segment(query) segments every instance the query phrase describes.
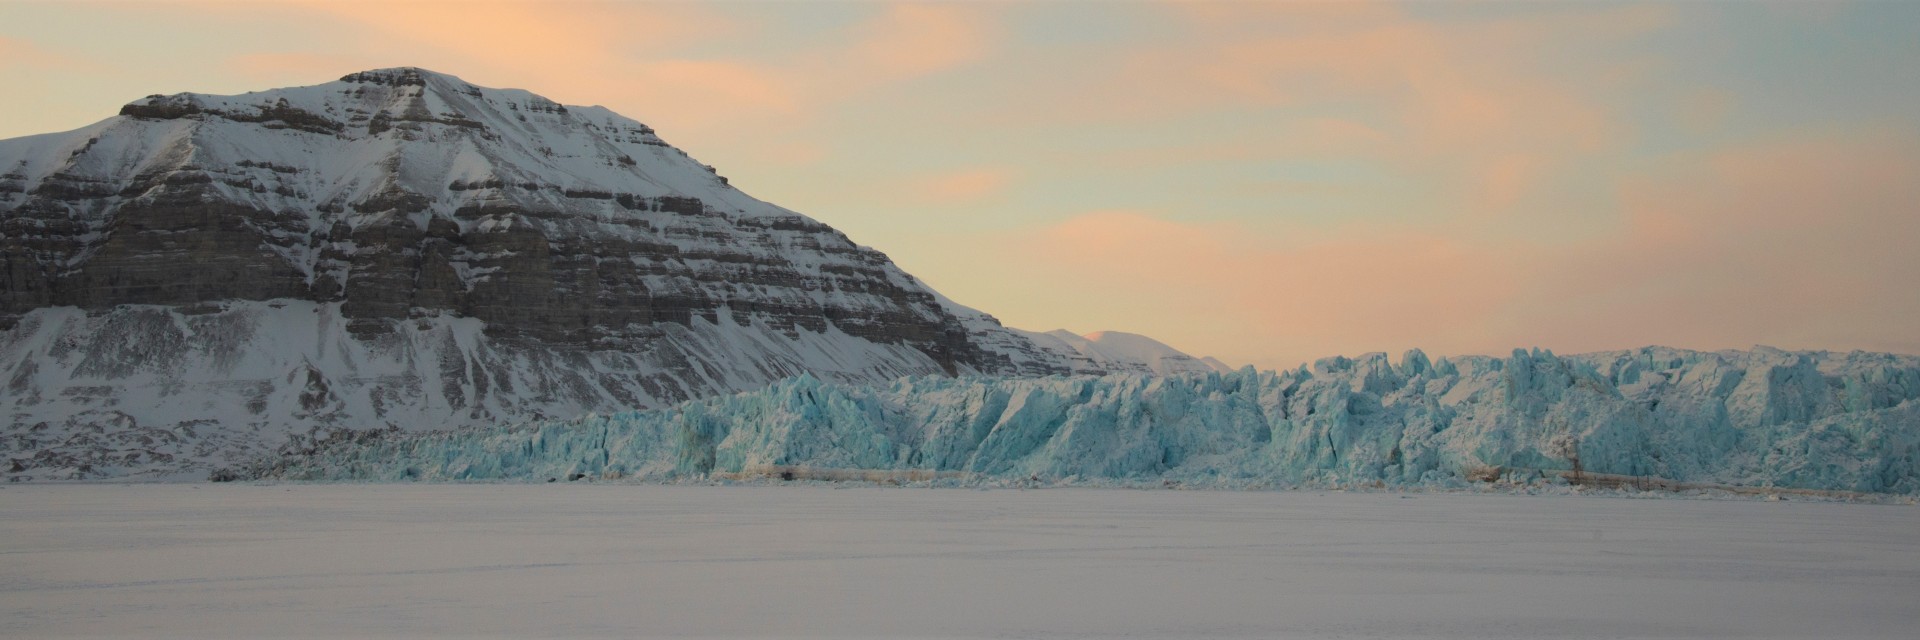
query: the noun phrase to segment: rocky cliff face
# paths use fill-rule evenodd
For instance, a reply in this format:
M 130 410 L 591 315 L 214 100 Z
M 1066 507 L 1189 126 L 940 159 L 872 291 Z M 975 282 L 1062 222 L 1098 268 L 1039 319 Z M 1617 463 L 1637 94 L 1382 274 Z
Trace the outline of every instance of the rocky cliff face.
M 527 92 L 476 87 L 451 76 L 403 67 L 352 74 L 334 83 L 229 96 L 152 96 L 126 105 L 120 115 L 76 131 L 0 141 L 0 398 L 10 478 L 74 477 L 205 468 L 317 426 L 439 428 L 652 406 L 756 387 L 800 372 L 847 383 L 929 373 L 1041 374 L 1070 371 L 1070 365 L 989 317 L 941 298 L 881 254 L 806 216 L 754 199 L 641 124 L 600 107 L 566 107 Z

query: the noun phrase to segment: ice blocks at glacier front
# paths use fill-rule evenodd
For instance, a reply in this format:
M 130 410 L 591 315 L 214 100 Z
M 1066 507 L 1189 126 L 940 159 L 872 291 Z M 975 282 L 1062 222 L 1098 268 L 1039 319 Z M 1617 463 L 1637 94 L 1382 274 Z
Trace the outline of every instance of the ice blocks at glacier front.
M 1431 358 L 1415 350 L 1393 363 L 1383 354 L 1329 358 L 1290 372 L 1239 371 L 1163 377 L 1127 375 L 1027 379 L 917 377 L 878 388 L 828 383 L 804 375 L 752 392 L 685 403 L 673 408 L 449 432 L 388 434 L 316 445 L 263 462 L 245 475 L 311 480 L 443 480 L 617 477 L 661 479 L 791 466 L 833 469 L 944 471 L 1048 481 L 1174 480 L 1222 487 L 1382 481 L 1389 484 L 1448 483 L 1484 470 L 1565 470 L 1578 461 L 1584 471 L 1710 483 L 1877 492 L 1920 490 L 1920 358 L 1892 354 L 1754 351 L 1696 352 L 1655 347 L 1575 356 L 1520 350 L 1506 357 Z

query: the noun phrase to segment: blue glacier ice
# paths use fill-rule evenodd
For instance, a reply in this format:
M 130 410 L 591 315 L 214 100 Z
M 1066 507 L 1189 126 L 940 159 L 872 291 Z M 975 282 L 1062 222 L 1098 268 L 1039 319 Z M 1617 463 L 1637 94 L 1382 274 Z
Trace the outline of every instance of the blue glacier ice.
M 983 478 L 1038 479 L 1051 482 L 1170 481 L 1227 487 L 1380 482 L 1391 485 L 1451 483 L 1490 469 L 1510 475 L 1579 468 L 1588 473 L 1659 477 L 1672 481 L 1906 494 L 1920 490 L 1920 357 L 1876 353 L 1789 352 L 1772 349 L 1708 352 L 1652 347 L 1565 357 L 1541 350 L 1518 350 L 1504 358 L 1473 356 L 1432 359 L 1415 350 L 1392 362 L 1385 354 L 1327 358 L 1295 370 L 1022 379 L 917 377 L 874 388 L 834 384 L 803 376 L 757 391 L 687 403 L 673 408 L 449 432 L 391 433 L 310 444 L 250 470 L 253 476 L 305 480 L 445 480 L 595 478 L 672 479 L 785 467 L 944 472 Z

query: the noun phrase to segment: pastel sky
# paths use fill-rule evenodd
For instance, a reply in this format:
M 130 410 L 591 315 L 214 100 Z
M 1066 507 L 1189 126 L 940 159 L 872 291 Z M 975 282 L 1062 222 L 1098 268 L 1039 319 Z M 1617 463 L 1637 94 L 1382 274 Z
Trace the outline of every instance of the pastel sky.
M 138 96 L 186 91 L 223 93 L 324 82 L 363 68 L 421 65 L 485 86 L 525 88 L 569 104 L 601 104 L 649 124 L 756 196 L 811 215 L 880 250 L 951 297 L 1025 329 L 1129 330 L 1232 363 L 1285 368 L 1319 356 L 1423 348 L 1433 354 L 1497 353 L 1532 345 L 1567 353 L 1658 344 L 1707 349 L 1753 346 L 1920 351 L 1920 3 L 1178 3 L 510 3 L 390 2 L 0 3 L 0 138 L 74 128 L 109 116 Z

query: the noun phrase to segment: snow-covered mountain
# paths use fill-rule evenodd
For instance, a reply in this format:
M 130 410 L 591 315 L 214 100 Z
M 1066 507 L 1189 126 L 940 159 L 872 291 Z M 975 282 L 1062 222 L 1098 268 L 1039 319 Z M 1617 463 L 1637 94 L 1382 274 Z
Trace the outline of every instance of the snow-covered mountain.
M 1324 359 L 1295 371 L 1191 374 L 1171 377 L 913 378 L 882 388 L 845 386 L 806 378 L 781 382 L 765 390 L 692 402 L 671 410 L 626 413 L 557 422 L 431 434 L 372 435 L 322 442 L 246 470 L 243 476 L 304 479 L 655 478 L 776 469 L 915 471 L 918 478 L 953 471 L 990 478 L 1136 482 L 1170 480 L 1215 486 L 1269 486 L 1318 482 L 1453 483 L 1502 473 L 1530 477 L 1557 469 L 1760 487 L 1911 493 L 1920 491 L 1920 357 L 1872 353 L 1787 352 L 1769 349 L 1709 353 L 1655 348 L 1562 357 L 1524 349 L 1509 356 L 1430 359 L 1416 350 L 1393 363 L 1384 354 Z
M 985 314 L 948 301 L 875 251 L 804 215 L 752 198 L 642 124 L 600 107 L 564 106 L 525 91 L 483 88 L 444 74 L 398 67 L 357 73 L 326 84 L 226 96 L 180 94 L 139 99 L 111 118 L 79 130 L 0 141 L 0 401 L 10 477 L 60 478 L 202 469 L 279 445 L 286 434 L 322 427 L 429 429 L 514 422 L 667 404 L 751 388 L 802 373 L 837 382 L 863 383 L 921 374 L 1039 374 L 1071 372 L 1071 365 Z
M 1036 346 L 1068 364 L 1074 374 L 1101 375 L 1116 373 L 1135 373 L 1159 375 L 1233 370 L 1214 358 L 1198 359 L 1151 338 L 1142 335 L 1115 331 L 1103 331 L 1080 335 L 1062 329 L 1043 333 L 1013 329 Z

